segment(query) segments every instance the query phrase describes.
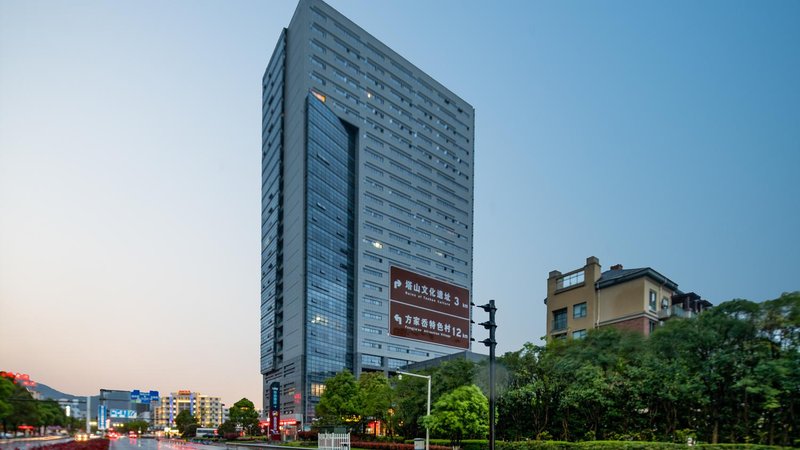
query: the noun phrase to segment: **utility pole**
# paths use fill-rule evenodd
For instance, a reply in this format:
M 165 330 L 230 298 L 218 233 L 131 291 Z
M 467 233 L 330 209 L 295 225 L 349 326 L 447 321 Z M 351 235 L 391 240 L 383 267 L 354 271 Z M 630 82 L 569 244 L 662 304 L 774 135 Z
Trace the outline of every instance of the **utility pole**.
M 495 320 L 495 313 L 497 309 L 494 300 L 490 300 L 486 305 L 476 305 L 472 302 L 472 306 L 476 306 L 489 313 L 489 320 L 478 324 L 489 330 L 489 338 L 481 341 L 480 342 L 489 347 L 489 441 L 489 450 L 495 450 L 495 405 L 496 401 L 495 394 L 495 351 L 497 343 L 495 338 L 497 326 Z

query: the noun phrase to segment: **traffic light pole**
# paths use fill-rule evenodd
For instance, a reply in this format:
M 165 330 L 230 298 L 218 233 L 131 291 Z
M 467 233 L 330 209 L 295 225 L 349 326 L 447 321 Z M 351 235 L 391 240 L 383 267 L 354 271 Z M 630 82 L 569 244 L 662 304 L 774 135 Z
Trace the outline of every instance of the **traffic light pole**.
M 477 306 L 489 313 L 489 320 L 479 324 L 489 330 L 489 338 L 479 342 L 489 347 L 489 440 L 489 450 L 495 450 L 495 406 L 496 401 L 495 394 L 495 350 L 497 345 L 495 332 L 497 327 L 495 319 L 495 313 L 497 309 L 494 300 L 490 300 L 486 305 L 479 305 L 471 304 Z

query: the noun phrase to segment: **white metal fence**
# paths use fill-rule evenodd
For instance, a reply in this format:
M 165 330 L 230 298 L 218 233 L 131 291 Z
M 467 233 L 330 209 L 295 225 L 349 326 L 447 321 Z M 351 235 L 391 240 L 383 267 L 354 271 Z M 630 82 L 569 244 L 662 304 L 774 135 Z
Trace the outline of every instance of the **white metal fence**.
M 318 450 L 350 450 L 350 433 L 318 433 Z

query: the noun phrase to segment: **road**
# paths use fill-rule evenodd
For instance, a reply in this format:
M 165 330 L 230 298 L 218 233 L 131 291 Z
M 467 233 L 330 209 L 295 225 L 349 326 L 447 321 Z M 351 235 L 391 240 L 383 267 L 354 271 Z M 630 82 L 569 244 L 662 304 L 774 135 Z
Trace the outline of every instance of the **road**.
M 219 446 L 198 444 L 199 443 L 186 443 L 179 441 L 148 439 L 130 439 L 126 437 L 110 441 L 110 450 L 227 450 L 224 445 Z M 55 444 L 55 443 L 72 441 L 71 437 L 64 438 L 38 438 L 22 440 L 0 440 L 0 450 L 33 450 L 43 446 Z
M 197 443 L 189 443 L 176 440 L 159 439 L 131 439 L 127 437 L 122 437 L 110 442 L 110 450 L 255 450 L 259 449 L 264 450 L 268 448 L 281 449 L 280 447 L 265 445 L 242 444 L 238 445 L 208 445 Z M 66 438 L 45 440 L 46 438 L 22 441 L 20 440 L 4 440 L 0 441 L 0 450 L 33 450 L 39 447 L 60 442 L 70 441 L 73 439 L 68 437 Z M 298 448 L 294 450 L 313 450 L 309 449 Z
M 206 445 L 197 443 L 187 443 L 179 441 L 175 441 L 151 439 L 130 439 L 126 437 L 111 441 L 109 450 L 225 450 L 225 446 Z

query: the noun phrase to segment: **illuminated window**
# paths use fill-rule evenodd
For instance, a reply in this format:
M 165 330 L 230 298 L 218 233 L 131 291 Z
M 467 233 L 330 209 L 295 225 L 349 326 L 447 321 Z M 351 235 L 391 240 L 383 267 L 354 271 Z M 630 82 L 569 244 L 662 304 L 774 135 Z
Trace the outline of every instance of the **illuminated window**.
M 321 383 L 312 383 L 311 386 L 311 394 L 312 396 L 321 397 L 323 394 L 325 390 L 325 385 Z
M 325 102 L 326 100 L 326 96 L 313 90 L 311 92 L 316 98 L 322 102 Z

